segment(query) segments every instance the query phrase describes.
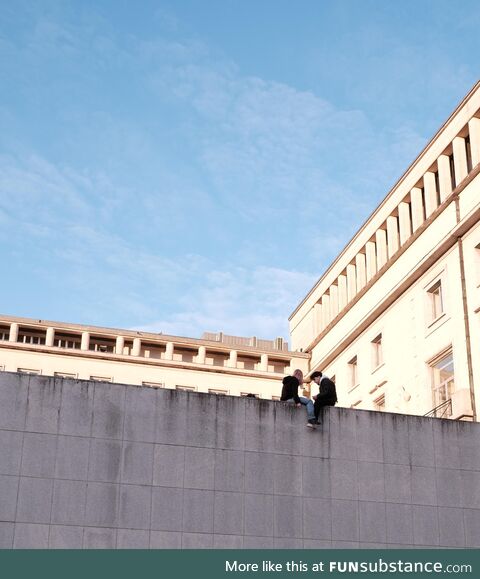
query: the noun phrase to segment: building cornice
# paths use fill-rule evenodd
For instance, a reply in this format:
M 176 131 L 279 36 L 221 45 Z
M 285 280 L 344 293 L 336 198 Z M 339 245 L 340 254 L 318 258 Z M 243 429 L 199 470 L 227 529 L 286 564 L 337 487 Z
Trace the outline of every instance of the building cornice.
M 364 231 L 383 209 L 407 178 L 414 172 L 418 165 L 430 151 L 433 145 L 438 139 L 453 120 L 468 104 L 472 98 L 480 89 L 480 80 L 472 88 L 439 129 L 420 153 L 385 196 L 383 200 L 360 227 L 341 252 L 325 271 L 315 284 L 298 305 L 288 318 L 290 322 L 294 317 L 332 271 L 346 255 L 357 240 Z

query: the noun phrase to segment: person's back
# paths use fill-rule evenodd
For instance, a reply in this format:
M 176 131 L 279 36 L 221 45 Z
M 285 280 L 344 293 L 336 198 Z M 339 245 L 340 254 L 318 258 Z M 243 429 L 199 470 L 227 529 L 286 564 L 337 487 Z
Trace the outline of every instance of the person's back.
M 319 385 L 319 394 L 313 397 L 315 401 L 314 406 L 315 418 L 317 422 L 320 413 L 320 409 L 325 406 L 335 406 L 337 399 L 335 383 L 326 376 L 323 375 L 321 371 L 316 371 L 311 376 L 312 381 Z
M 294 376 L 286 376 L 282 382 L 282 392 L 280 400 L 283 401 L 287 401 L 293 399 L 296 404 L 300 404 L 300 400 L 298 394 L 299 380 Z
M 318 396 L 323 405 L 334 405 L 337 401 L 336 389 L 335 384 L 332 380 L 323 375 L 320 383 L 319 394 Z

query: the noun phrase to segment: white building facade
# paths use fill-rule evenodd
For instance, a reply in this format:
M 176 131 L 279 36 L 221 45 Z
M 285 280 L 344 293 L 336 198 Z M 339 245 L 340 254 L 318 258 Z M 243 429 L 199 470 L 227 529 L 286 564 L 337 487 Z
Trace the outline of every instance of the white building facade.
M 340 406 L 382 410 L 420 415 L 433 411 L 431 415 L 477 421 L 477 408 L 480 403 L 480 226 L 480 84 L 478 82 L 292 314 L 289 318 L 292 348 L 311 355 L 310 372 L 318 369 L 335 378 Z
M 308 354 L 290 351 L 281 338 L 272 341 L 206 333 L 202 339 L 188 338 L 152 333 L 30 319 L 3 315 L 0 319 L 0 370 L 28 374 L 55 376 L 62 378 L 91 380 L 204 392 L 220 395 L 253 395 L 260 398 L 275 399 L 280 398 L 282 377 L 297 368 L 308 371 Z

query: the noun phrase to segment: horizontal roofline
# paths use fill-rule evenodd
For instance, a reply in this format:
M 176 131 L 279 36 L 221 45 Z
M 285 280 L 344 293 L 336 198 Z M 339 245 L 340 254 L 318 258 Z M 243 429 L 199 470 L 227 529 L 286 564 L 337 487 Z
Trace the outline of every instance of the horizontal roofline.
M 65 330 L 89 331 L 101 334 L 114 335 L 121 335 L 125 337 L 138 338 L 144 338 L 150 340 L 171 341 L 176 342 L 182 345 L 203 345 L 226 351 L 233 350 L 251 352 L 268 352 L 279 357 L 291 357 L 291 355 L 308 358 L 309 354 L 302 353 L 289 350 L 281 350 L 245 345 L 229 345 L 222 342 L 158 333 L 99 326 L 87 325 L 49 320 L 23 317 L 0 314 L 0 321 L 30 325 L 35 325 L 43 327 L 52 327 Z

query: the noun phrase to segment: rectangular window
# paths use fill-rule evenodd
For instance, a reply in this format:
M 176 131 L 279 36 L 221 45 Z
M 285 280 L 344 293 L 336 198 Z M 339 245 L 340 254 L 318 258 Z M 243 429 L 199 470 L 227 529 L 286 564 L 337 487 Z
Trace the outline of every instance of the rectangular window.
M 257 400 L 260 396 L 259 394 L 246 392 L 242 392 L 240 394 L 242 397 L 257 398 Z
M 194 386 L 176 385 L 176 390 L 183 391 L 195 391 L 196 389 L 196 387 Z
M 362 402 L 362 400 L 358 400 L 356 401 L 350 405 L 350 408 L 358 408 Z
M 26 344 L 39 345 L 45 345 L 45 336 L 40 333 L 26 333 L 20 332 L 18 338 L 18 342 Z
M 280 401 L 280 397 L 278 396 L 273 396 L 270 398 L 274 401 Z
M 429 322 L 433 322 L 438 318 L 444 313 L 444 304 L 443 297 L 441 280 L 437 280 L 427 291 L 428 304 L 429 312 Z
M 380 334 L 371 341 L 372 348 L 372 364 L 374 370 L 383 364 L 383 353 L 382 338 L 382 334 Z
M 349 374 L 349 385 L 350 389 L 351 389 L 355 388 L 358 384 L 358 369 L 357 356 L 355 356 L 348 362 Z
M 54 372 L 54 376 L 60 378 L 75 379 L 77 378 L 77 374 L 71 373 L 58 372 Z
M 20 373 L 32 375 L 39 375 L 41 374 L 41 370 L 32 369 L 24 368 L 19 368 L 16 370 Z
M 7 328 L 1 328 L 0 331 L 0 341 L 8 341 L 9 339 L 9 329 Z
M 385 411 L 385 394 L 383 394 L 374 400 L 374 410 L 379 411 Z
M 210 394 L 221 395 L 226 395 L 228 394 L 228 390 L 218 389 L 208 389 L 208 391 Z
M 450 350 L 450 352 L 431 364 L 431 373 L 434 407 L 437 407 L 451 399 L 452 395 L 455 390 L 453 354 Z M 451 415 L 451 409 L 450 412 L 446 415 Z
M 90 380 L 93 381 L 107 382 L 111 382 L 113 381 L 113 377 L 109 377 L 93 375 L 91 377 L 90 375 Z
M 142 384 L 142 386 L 150 387 L 155 388 L 165 388 L 165 384 L 164 382 L 160 383 L 155 382 L 143 381 Z

